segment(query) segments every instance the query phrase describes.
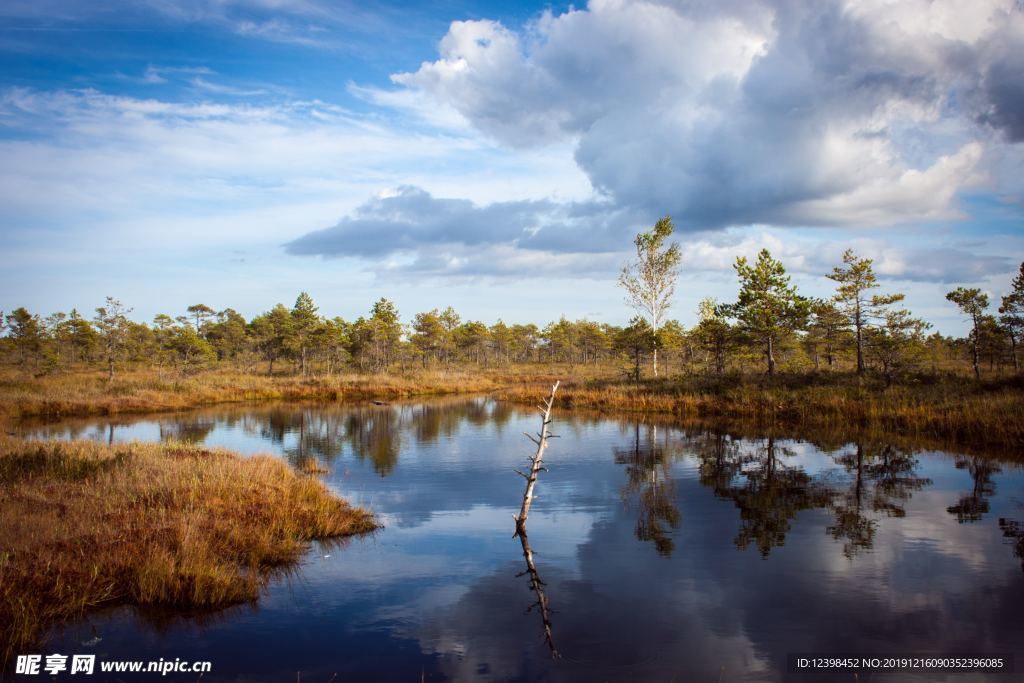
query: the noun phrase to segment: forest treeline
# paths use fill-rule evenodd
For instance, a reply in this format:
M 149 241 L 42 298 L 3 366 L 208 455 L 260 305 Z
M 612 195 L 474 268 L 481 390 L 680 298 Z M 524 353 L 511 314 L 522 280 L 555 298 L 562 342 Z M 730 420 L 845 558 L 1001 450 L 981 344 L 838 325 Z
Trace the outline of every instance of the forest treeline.
M 324 315 L 307 292 L 300 293 L 291 308 L 281 303 L 249 320 L 230 307 L 219 311 L 199 302 L 183 311 L 160 314 L 148 323 L 131 320 L 131 309 L 110 296 L 89 318 L 75 310 L 42 315 L 20 308 L 0 316 L 3 326 L 0 351 L 6 363 L 38 376 L 86 366 L 102 367 L 112 379 L 119 368 L 147 366 L 163 372 L 187 375 L 222 366 L 259 373 L 332 374 L 347 371 L 404 372 L 416 369 L 551 363 L 613 366 L 638 379 L 655 353 L 665 375 L 705 373 L 848 370 L 879 373 L 889 380 L 901 374 L 967 368 L 977 374 L 1019 369 L 1019 344 L 1024 328 L 1024 263 L 997 307 L 978 289 L 957 287 L 945 297 L 970 321 L 970 333 L 961 339 L 942 335 L 901 306 L 902 293 L 881 291 L 870 261 L 849 251 L 827 277 L 836 283 L 835 295 L 825 300 L 801 296 L 778 261 L 763 249 L 754 261 L 738 257 L 735 266 L 741 289 L 736 302 L 719 302 L 707 297 L 700 303 L 697 324 L 687 329 L 676 320 L 637 315 L 626 326 L 562 318 L 544 325 L 466 320 L 451 307 L 421 312 L 404 322 L 394 303 L 381 297 L 366 315 L 351 321 Z M 662 243 L 643 242 L 641 234 L 636 244 L 656 251 Z

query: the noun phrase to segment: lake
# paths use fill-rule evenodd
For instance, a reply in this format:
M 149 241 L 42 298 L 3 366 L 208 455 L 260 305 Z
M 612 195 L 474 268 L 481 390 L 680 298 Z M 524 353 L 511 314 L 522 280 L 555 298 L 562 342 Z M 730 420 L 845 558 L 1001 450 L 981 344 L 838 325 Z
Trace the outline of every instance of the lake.
M 372 509 L 384 526 L 378 533 L 340 543 L 314 544 L 299 566 L 273 582 L 259 602 L 204 615 L 112 608 L 52 631 L 44 653 L 95 653 L 100 660 L 209 660 L 213 670 L 202 681 L 315 681 L 346 680 L 648 681 L 829 680 L 821 675 L 788 672 L 786 656 L 795 653 L 907 654 L 1014 653 L 1020 670 L 1024 663 L 1024 470 L 1004 457 L 924 449 L 902 438 L 840 434 L 802 436 L 556 411 L 552 439 L 529 519 L 527 541 L 512 537 L 524 481 L 512 469 L 523 467 L 534 446 L 522 433 L 538 431 L 537 412 L 484 398 L 459 398 L 393 405 L 245 405 L 174 414 L 22 425 L 25 436 L 113 441 L 178 439 L 231 448 L 245 454 L 269 451 L 300 467 L 315 459 L 330 470 L 322 479 L 348 501 Z M 986 675 L 931 673 L 920 680 L 987 680 Z M 869 680 L 906 680 L 907 673 L 875 674 Z M 834 680 L 854 680 L 848 671 Z

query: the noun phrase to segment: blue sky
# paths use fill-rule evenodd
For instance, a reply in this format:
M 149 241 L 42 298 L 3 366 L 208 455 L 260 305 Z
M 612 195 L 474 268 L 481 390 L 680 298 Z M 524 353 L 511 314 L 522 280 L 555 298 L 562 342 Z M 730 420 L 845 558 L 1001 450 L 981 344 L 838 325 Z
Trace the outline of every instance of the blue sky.
M 673 314 L 691 325 L 701 297 L 734 297 L 733 259 L 768 246 L 808 294 L 827 295 L 832 284 L 823 277 L 847 246 L 874 258 L 885 289 L 907 291 L 909 308 L 949 334 L 965 326 L 942 295 L 961 283 L 1001 296 L 1024 254 L 1024 10 L 1012 0 L 717 1 L 633 2 L 601 0 L 585 5 L 447 2 L 417 4 L 263 0 L 82 2 L 12 0 L 0 9 L 0 309 L 92 311 L 109 294 L 124 300 L 140 321 L 199 302 L 252 315 L 309 290 L 325 314 L 355 318 L 382 295 L 396 301 L 403 315 L 452 304 L 470 319 L 542 322 L 563 315 L 623 323 L 630 315 L 613 283 L 637 232 L 667 212 L 676 219 L 685 260 Z

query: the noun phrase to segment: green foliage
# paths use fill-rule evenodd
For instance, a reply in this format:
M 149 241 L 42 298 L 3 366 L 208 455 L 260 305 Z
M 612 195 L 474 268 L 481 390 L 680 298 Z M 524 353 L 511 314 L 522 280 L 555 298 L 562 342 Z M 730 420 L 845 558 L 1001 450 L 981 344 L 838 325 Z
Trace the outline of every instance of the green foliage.
M 972 354 L 972 359 L 975 376 L 980 380 L 980 363 L 981 325 L 984 314 L 989 305 L 988 295 L 977 288 L 966 288 L 961 286 L 946 294 L 946 299 L 956 304 L 965 315 L 971 320 L 972 326 L 969 338 Z
M 677 243 L 665 245 L 674 230 L 671 218 L 666 216 L 657 221 L 650 231 L 640 233 L 635 237 L 636 260 L 624 266 L 618 281 L 620 286 L 626 291 L 626 300 L 629 305 L 646 318 L 653 332 L 657 333 L 671 304 L 675 291 L 682 251 Z M 657 345 L 652 352 L 654 374 L 657 375 Z
M 132 309 L 125 307 L 120 301 L 108 296 L 106 300 L 106 305 L 96 309 L 95 326 L 99 334 L 108 365 L 108 379 L 113 380 L 115 365 L 122 354 L 128 339 L 130 324 L 127 315 Z
M 920 319 L 912 317 L 906 309 L 888 311 L 883 325 L 869 328 L 867 333 L 869 354 L 877 360 L 887 381 L 891 382 L 896 375 L 917 367 L 925 358 L 927 349 L 925 331 L 931 326 Z
M 857 257 L 852 250 L 848 249 L 843 254 L 844 267 L 836 267 L 828 277 L 838 283 L 834 298 L 838 311 L 846 317 L 848 327 L 852 328 L 856 345 L 858 374 L 866 370 L 864 342 L 867 330 L 872 326 L 885 321 L 888 315 L 888 307 L 904 299 L 904 294 L 878 295 L 869 295 L 870 290 L 878 288 L 877 279 L 873 271 L 871 259 Z
M 218 360 L 236 358 L 245 351 L 247 343 L 246 330 L 247 324 L 243 316 L 230 307 L 216 314 L 216 321 L 208 322 L 203 329 L 203 335 L 215 351 Z
M 970 350 L 976 368 L 983 359 L 994 369 L 1015 358 L 1024 320 L 1024 263 L 995 317 L 987 314 L 988 297 L 978 289 L 957 288 L 947 296 L 972 319 L 972 331 L 965 340 L 925 334 L 928 326 L 905 311 L 892 309 L 902 294 L 879 295 L 871 262 L 846 251 L 843 264 L 828 276 L 838 283 L 835 298 L 808 300 L 798 295 L 782 265 L 763 250 L 752 264 L 741 258 L 735 264 L 742 288 L 735 304 L 721 305 L 712 299 L 701 301 L 697 324 L 689 331 L 673 320 L 660 320 L 656 330 L 643 315 L 623 327 L 563 316 L 540 329 L 537 325 L 466 321 L 451 307 L 418 313 L 406 329 L 394 303 L 382 297 L 366 315 L 350 323 L 339 317 L 324 319 L 309 294 L 301 292 L 291 308 L 279 304 L 248 322 L 231 308 L 216 313 L 201 303 L 189 307 L 189 316 L 157 315 L 149 325 L 129 321 L 129 309 L 110 297 L 91 323 L 74 310 L 41 318 L 22 307 L 0 315 L 0 359 L 38 376 L 103 360 L 112 379 L 116 365 L 153 365 L 161 372 L 195 373 L 226 361 L 250 371 L 261 358 L 271 375 L 283 360 L 289 372 L 331 374 L 348 369 L 405 372 L 412 362 L 428 367 L 462 362 L 481 366 L 546 362 L 591 365 L 625 358 L 631 376 L 638 377 L 639 359 L 649 362 L 659 355 L 666 373 L 697 369 L 716 374 L 743 367 L 757 356 L 766 356 L 772 373 L 776 354 L 782 367 L 843 367 L 846 350 L 857 344 L 875 369 L 889 379 L 929 364 L 932 373 L 955 368 L 957 354 Z M 670 220 L 664 219 L 650 232 L 637 237 L 638 252 L 669 253 Z
M 1024 333 L 1024 263 L 1022 263 L 1018 273 L 1011 283 L 1011 289 L 1010 293 L 1002 297 L 1001 304 L 999 310 L 1000 316 L 999 321 L 1007 335 L 1011 346 L 1010 351 L 1015 369 L 1020 370 L 1020 365 L 1017 353 L 1017 348 Z
M 291 323 L 286 342 L 286 346 L 293 356 L 298 358 L 301 375 L 305 375 L 307 370 L 307 361 L 308 355 L 318 338 L 322 322 L 317 309 L 310 295 L 301 291 L 290 313 Z
M 797 294 L 782 264 L 773 258 L 767 249 L 761 249 L 756 262 L 750 265 L 745 257 L 738 257 L 734 266 L 740 281 L 740 291 L 736 302 L 723 308 L 728 316 L 736 319 L 739 330 L 757 343 L 761 344 L 767 361 L 768 375 L 774 375 L 776 363 L 774 352 L 781 340 L 804 326 L 810 311 L 810 302 Z
M 272 374 L 274 362 L 286 354 L 292 334 L 292 326 L 293 322 L 291 312 L 282 304 L 277 304 L 273 309 L 254 318 L 249 325 L 249 329 L 251 337 L 257 350 L 268 363 L 268 373 Z
M 838 352 L 849 340 L 850 334 L 848 328 L 849 322 L 847 318 L 836 306 L 833 301 L 818 299 L 810 300 L 811 317 L 807 327 L 803 342 L 805 348 L 812 359 L 816 370 L 820 368 L 820 358 L 823 354 L 827 365 L 830 369 L 834 366 Z
M 713 368 L 715 373 L 720 375 L 725 371 L 726 357 L 735 341 L 735 332 L 728 322 L 723 308 L 711 297 L 701 300 L 698 311 L 699 321 L 692 334 L 698 345 L 703 352 L 705 368 L 709 371 Z
M 190 326 L 177 326 L 171 330 L 168 342 L 168 347 L 174 354 L 174 361 L 177 368 L 182 375 L 192 374 L 212 365 L 217 359 L 216 352 L 210 343 L 204 339 Z
M 641 364 L 647 355 L 653 353 L 656 347 L 656 341 L 655 332 L 647 321 L 643 317 L 637 316 L 630 320 L 629 325 L 619 330 L 614 339 L 614 347 L 629 364 L 627 374 L 633 381 L 639 381 Z
M 9 336 L 20 359 L 20 364 L 26 370 L 30 363 L 37 362 L 42 343 L 42 325 L 38 315 L 32 314 L 23 307 L 18 307 L 4 318 L 9 331 Z
M 195 317 L 195 329 L 197 333 L 201 332 L 203 321 L 211 317 L 215 314 L 214 310 L 204 304 L 195 304 L 187 307 L 187 312 Z
M 425 365 L 431 360 L 440 362 L 447 347 L 446 342 L 448 331 L 442 324 L 441 315 L 436 307 L 430 311 L 416 314 L 412 324 L 412 333 L 410 339 L 413 344 L 421 353 Z

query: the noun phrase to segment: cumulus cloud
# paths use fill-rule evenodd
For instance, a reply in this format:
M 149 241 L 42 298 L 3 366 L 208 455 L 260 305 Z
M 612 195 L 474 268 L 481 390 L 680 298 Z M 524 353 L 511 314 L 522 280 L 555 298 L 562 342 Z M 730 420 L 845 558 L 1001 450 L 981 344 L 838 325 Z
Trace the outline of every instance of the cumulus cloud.
M 910 281 L 938 283 L 973 282 L 995 274 L 1010 274 L 1018 264 L 1012 257 L 977 250 L 979 245 L 901 245 L 884 238 L 851 238 L 840 240 L 822 240 L 804 233 L 796 235 L 781 229 L 760 227 L 753 230 L 728 229 L 720 232 L 707 233 L 698 239 L 685 240 L 682 244 L 682 264 L 684 272 L 730 271 L 738 255 L 753 259 L 761 249 L 767 249 L 784 264 L 789 272 L 813 276 L 824 276 L 842 262 L 842 253 L 851 247 L 859 256 L 873 259 L 875 272 L 883 278 Z
M 797 0 L 746 2 L 592 0 L 585 9 L 545 14 L 520 32 L 488 20 L 454 22 L 439 44 L 439 58 L 412 72 L 394 74 L 393 81 L 454 109 L 480 130 L 514 149 L 569 139 L 576 143 L 575 159 L 595 187 L 618 205 L 671 214 L 689 226 L 706 228 L 762 222 L 780 225 L 878 225 L 958 218 L 957 193 L 985 179 L 979 165 L 992 128 L 1014 141 L 1024 135 L 1020 56 L 1024 51 L 1024 16 L 1013 0 L 881 0 L 825 3 Z

